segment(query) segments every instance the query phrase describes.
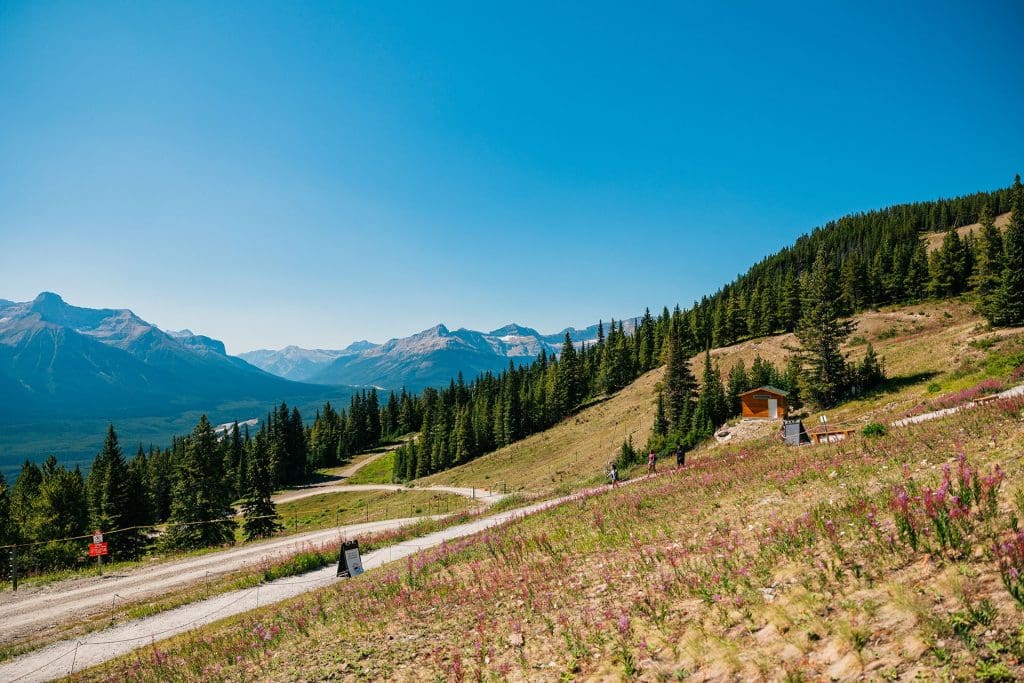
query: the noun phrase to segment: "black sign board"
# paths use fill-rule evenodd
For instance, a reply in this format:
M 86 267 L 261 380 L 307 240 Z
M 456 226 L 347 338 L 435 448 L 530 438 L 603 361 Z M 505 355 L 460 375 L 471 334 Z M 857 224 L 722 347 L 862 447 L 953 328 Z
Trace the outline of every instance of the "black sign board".
M 343 541 L 339 551 L 339 557 L 337 573 L 337 577 L 355 577 L 364 572 L 359 550 L 358 541 Z

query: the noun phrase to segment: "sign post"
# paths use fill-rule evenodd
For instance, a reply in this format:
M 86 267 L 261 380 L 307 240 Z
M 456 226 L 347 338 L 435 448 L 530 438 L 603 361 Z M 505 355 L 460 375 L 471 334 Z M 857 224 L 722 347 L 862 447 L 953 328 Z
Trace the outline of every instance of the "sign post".
M 18 587 L 18 577 L 17 554 L 17 547 L 12 547 L 10 551 L 10 565 L 12 585 L 12 592 L 16 592 Z
M 347 541 L 342 543 L 339 552 L 339 560 L 337 572 L 337 577 L 347 577 L 352 578 L 364 572 L 357 540 Z
M 93 543 L 89 545 L 89 557 L 96 557 L 99 573 L 102 577 L 102 556 L 108 554 L 108 544 L 103 541 L 103 536 L 102 531 L 96 530 L 93 534 Z

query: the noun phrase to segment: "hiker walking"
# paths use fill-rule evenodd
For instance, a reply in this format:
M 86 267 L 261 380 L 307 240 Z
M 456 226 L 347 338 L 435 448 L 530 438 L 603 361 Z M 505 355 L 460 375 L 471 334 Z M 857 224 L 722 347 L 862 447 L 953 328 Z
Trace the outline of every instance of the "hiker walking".
M 650 451 L 648 458 L 648 474 L 654 474 L 656 471 L 656 455 L 654 451 Z
M 682 446 L 677 446 L 675 453 L 677 465 L 678 468 L 681 468 L 685 466 L 685 459 L 686 453 Z
M 618 473 L 616 467 L 614 463 L 612 463 L 608 474 L 610 481 L 611 485 L 614 486 L 617 484 L 618 478 Z

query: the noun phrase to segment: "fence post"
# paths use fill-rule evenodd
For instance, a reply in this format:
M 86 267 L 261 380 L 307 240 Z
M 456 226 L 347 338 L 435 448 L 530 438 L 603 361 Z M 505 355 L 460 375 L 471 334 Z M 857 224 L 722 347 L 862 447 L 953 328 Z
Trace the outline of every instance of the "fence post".
M 17 554 L 17 549 L 12 546 L 10 553 L 10 562 L 12 585 L 12 591 L 16 593 L 18 586 L 18 577 Z

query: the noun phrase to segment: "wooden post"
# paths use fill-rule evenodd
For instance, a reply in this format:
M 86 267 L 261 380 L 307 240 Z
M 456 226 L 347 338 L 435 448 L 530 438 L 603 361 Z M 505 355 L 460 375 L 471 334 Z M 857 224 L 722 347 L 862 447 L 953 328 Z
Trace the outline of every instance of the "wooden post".
M 12 585 L 12 591 L 16 592 L 18 587 L 18 577 L 17 554 L 17 549 L 12 546 L 10 553 L 10 561 Z

